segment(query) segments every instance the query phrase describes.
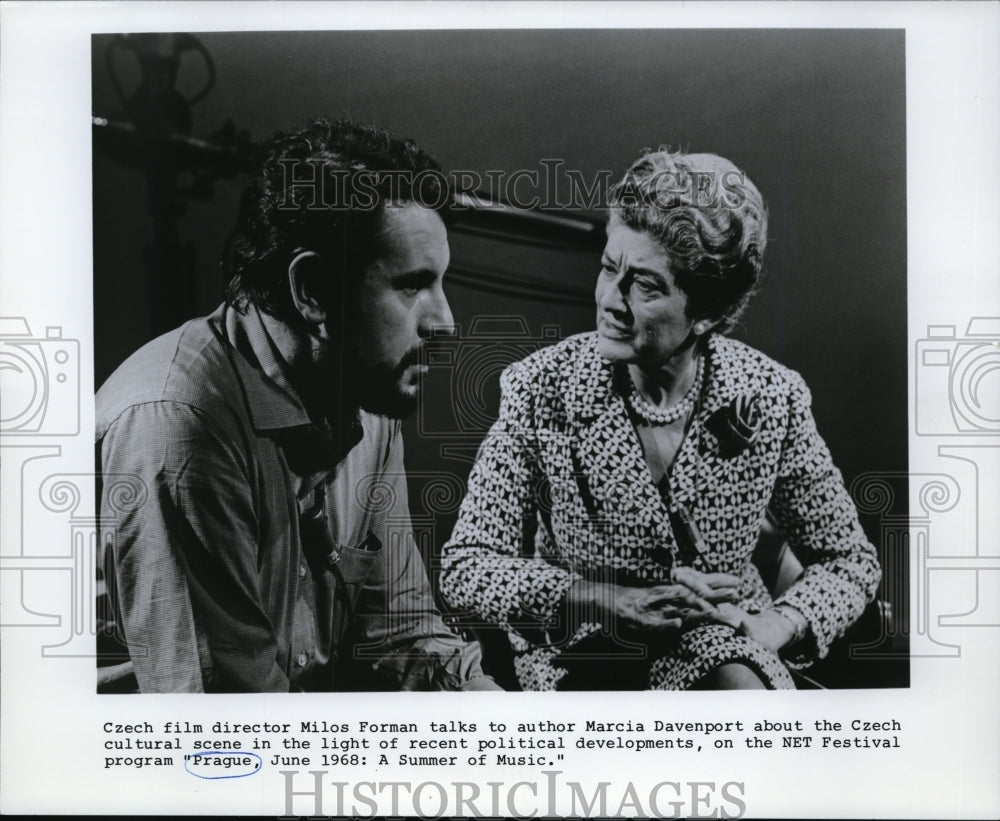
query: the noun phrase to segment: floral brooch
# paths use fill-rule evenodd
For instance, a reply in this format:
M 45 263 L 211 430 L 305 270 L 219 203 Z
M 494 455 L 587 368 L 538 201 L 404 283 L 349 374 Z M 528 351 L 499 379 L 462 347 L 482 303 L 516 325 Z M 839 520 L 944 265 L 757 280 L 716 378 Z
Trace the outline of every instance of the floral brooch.
M 725 458 L 735 457 L 751 446 L 757 438 L 763 422 L 763 415 L 760 408 L 759 397 L 755 394 L 740 394 L 728 405 L 720 408 L 707 420 L 707 428 L 719 441 L 719 454 Z

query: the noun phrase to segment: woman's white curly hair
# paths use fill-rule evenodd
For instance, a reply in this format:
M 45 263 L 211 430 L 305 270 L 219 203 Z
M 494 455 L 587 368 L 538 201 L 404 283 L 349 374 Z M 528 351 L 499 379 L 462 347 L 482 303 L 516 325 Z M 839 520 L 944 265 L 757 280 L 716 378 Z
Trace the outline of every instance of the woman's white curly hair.
M 733 328 L 759 284 L 767 231 L 767 210 L 761 194 L 747 176 L 729 160 L 714 154 L 671 152 L 667 146 L 655 151 L 645 150 L 609 193 L 610 219 L 652 235 L 667 252 L 676 283 L 688 298 L 689 317 L 717 320 L 715 330 L 724 334 Z

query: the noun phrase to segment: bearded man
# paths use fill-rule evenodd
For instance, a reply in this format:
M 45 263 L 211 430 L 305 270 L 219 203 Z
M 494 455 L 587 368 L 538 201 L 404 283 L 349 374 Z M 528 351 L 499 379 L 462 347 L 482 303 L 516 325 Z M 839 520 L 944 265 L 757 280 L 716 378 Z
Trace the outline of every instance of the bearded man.
M 99 669 L 99 690 L 154 692 L 274 692 L 352 689 L 363 679 L 365 689 L 499 689 L 480 668 L 480 650 L 447 628 L 436 609 L 422 561 L 413 541 L 407 499 L 400 420 L 417 408 L 423 346 L 435 333 L 449 333 L 454 322 L 441 284 L 450 258 L 445 224 L 452 195 L 438 165 L 410 140 L 400 140 L 377 128 L 316 120 L 298 132 L 275 137 L 245 198 L 226 262 L 230 277 L 225 302 L 210 316 L 193 320 L 145 345 L 118 368 L 97 394 L 97 439 L 102 477 L 101 522 L 104 573 L 112 615 L 130 661 Z M 122 506 L 113 488 L 132 481 L 140 503 Z

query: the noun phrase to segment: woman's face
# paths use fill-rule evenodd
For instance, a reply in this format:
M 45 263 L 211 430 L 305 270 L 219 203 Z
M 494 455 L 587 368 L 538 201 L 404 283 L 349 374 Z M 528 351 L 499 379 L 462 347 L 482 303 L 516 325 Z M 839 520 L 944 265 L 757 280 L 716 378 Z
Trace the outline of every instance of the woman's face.
M 687 317 L 687 297 L 676 285 L 670 269 L 667 254 L 653 237 L 645 231 L 636 231 L 612 217 L 607 230 L 607 241 L 595 291 L 597 311 L 598 351 L 606 359 L 613 362 L 632 363 L 656 367 L 665 363 L 675 354 L 692 332 L 694 321 Z

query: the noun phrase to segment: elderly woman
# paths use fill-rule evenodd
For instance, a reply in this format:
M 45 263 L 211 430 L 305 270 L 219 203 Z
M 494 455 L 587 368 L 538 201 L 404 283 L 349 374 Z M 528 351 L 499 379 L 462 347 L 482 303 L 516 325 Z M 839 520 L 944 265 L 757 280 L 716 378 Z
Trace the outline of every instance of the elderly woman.
M 766 211 L 760 192 L 734 165 L 717 155 L 661 152 L 642 155 L 612 190 L 607 241 L 595 290 L 597 331 L 566 339 L 510 367 L 502 376 L 500 417 L 483 443 L 456 526 L 444 552 L 442 588 L 447 601 L 507 630 L 523 689 L 604 688 L 792 688 L 788 666 L 804 666 L 826 654 L 831 642 L 860 615 L 881 577 L 877 559 L 810 412 L 810 394 L 800 375 L 727 335 L 757 286 L 766 240 Z M 793 584 L 773 598 L 751 558 L 770 514 L 805 569 Z

